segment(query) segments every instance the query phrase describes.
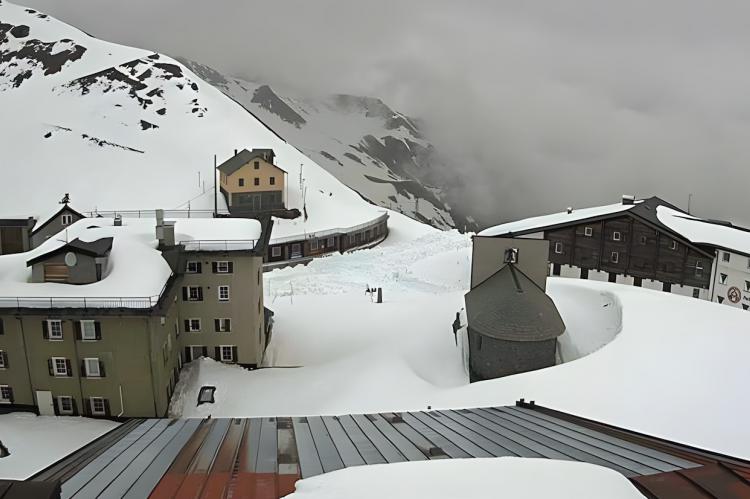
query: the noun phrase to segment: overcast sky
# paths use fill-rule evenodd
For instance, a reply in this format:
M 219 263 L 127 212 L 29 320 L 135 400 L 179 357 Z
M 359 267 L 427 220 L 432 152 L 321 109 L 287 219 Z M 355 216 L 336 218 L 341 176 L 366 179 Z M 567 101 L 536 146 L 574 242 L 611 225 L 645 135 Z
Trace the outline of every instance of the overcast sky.
M 750 224 L 750 1 L 635 0 L 452 1 L 444 0 L 275 0 L 262 2 L 242 0 L 14 0 L 41 9 L 100 38 L 194 59 L 235 75 L 282 85 L 310 94 L 342 92 L 376 96 L 405 113 L 425 119 L 438 147 L 460 159 L 453 165 L 469 183 L 465 200 L 487 219 L 501 220 L 578 206 L 616 201 L 623 192 L 643 196 L 657 194 L 686 209 L 689 192 L 693 193 L 693 213 Z

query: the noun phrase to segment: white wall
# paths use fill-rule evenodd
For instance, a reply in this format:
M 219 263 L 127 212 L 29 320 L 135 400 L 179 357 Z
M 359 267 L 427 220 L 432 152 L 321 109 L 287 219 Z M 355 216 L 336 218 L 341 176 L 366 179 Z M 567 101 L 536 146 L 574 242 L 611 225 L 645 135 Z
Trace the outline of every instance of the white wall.
M 708 298 L 717 303 L 720 297 L 724 297 L 722 304 L 742 309 L 743 304 L 750 307 L 750 293 L 747 282 L 750 282 L 750 257 L 736 253 L 721 250 L 717 250 L 715 269 L 712 276 L 711 289 Z M 730 290 L 734 287 L 740 291 L 740 300 L 736 303 L 732 303 L 729 298 Z M 727 276 L 725 283 L 720 282 L 722 273 Z M 724 255 L 729 255 L 729 262 L 724 262 Z

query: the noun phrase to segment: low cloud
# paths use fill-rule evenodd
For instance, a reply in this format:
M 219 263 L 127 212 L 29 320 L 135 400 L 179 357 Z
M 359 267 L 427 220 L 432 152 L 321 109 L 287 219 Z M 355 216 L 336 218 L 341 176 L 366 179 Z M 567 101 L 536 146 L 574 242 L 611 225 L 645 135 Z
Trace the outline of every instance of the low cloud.
M 217 0 L 210 2 L 120 0 L 26 0 L 30 4 L 101 38 L 199 60 L 228 73 L 285 86 L 310 94 L 342 92 L 376 96 L 405 113 L 424 119 L 436 145 L 453 159 L 445 176 L 453 194 L 486 224 L 576 206 L 618 201 L 620 194 L 659 195 L 686 209 L 689 192 L 693 194 L 693 213 L 750 224 L 750 99 L 746 98 L 750 84 L 750 3 L 737 1 L 718 2 L 681 0 L 613 2 L 589 1 L 493 1 L 453 2 L 437 0 L 363 2 L 283 0 L 268 2 Z

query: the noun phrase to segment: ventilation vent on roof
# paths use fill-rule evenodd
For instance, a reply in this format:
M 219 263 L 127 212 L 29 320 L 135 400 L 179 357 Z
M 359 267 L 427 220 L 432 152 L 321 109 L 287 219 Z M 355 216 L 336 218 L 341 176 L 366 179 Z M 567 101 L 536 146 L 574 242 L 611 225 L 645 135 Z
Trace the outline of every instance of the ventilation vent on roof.
M 573 207 L 567 207 L 566 211 L 567 211 L 568 214 L 571 214 L 573 211 Z
M 633 205 L 636 198 L 632 195 L 622 195 L 622 204 L 625 205 Z

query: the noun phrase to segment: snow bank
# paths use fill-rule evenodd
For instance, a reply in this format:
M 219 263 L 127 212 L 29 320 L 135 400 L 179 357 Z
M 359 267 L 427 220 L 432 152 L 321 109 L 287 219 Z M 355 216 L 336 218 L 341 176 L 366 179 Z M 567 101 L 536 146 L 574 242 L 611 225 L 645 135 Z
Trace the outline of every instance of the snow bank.
M 613 470 L 585 463 L 553 460 L 503 457 L 482 459 L 458 459 L 423 461 L 353 467 L 298 481 L 296 485 L 296 492 L 285 497 L 292 499 L 367 499 L 428 497 L 432 499 L 446 499 L 469 498 L 476 499 L 506 497 L 517 499 L 553 498 L 558 499 L 602 498 L 613 499 L 640 499 L 644 498 L 627 479 Z
M 73 452 L 103 434 L 117 427 L 118 423 L 110 421 L 78 417 L 37 416 L 30 413 L 11 413 L 0 415 L 0 439 L 10 452 L 8 457 L 0 458 L 0 478 L 7 479 L 23 480 L 54 462 Z
M 308 266 L 265 273 L 266 304 L 276 312 L 274 333 L 265 364 L 284 367 L 249 371 L 204 360 L 198 380 L 188 384 L 181 381 L 176 390 L 185 392 L 185 403 L 173 409 L 177 415 L 223 417 L 334 414 L 511 405 L 522 397 L 550 407 L 638 431 L 737 456 L 750 457 L 750 432 L 743 430 L 750 403 L 742 396 L 750 371 L 745 355 L 750 349 L 747 312 L 699 300 L 631 286 L 558 278 L 548 279 L 548 290 L 568 326 L 562 352 L 565 360 L 578 359 L 551 368 L 468 385 L 459 347 L 455 345 L 451 327 L 456 312 L 464 306 L 463 295 L 468 285 L 470 238 L 451 232 L 433 232 L 400 244 L 315 260 Z M 217 404 L 194 407 L 200 384 L 217 385 Z M 383 287 L 385 304 L 374 304 L 364 292 L 366 285 Z

